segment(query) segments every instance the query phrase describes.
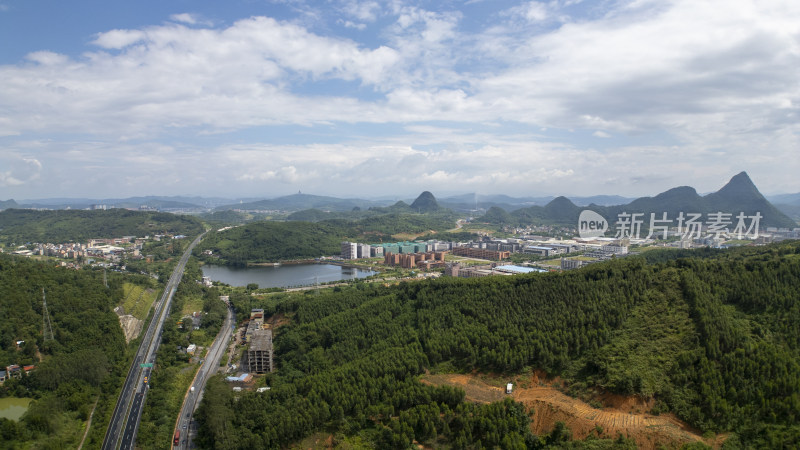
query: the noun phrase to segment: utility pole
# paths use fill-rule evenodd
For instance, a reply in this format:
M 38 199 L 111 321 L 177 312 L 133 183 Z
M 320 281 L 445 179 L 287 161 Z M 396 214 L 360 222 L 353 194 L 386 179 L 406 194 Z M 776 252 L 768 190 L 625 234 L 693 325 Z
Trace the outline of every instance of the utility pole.
M 47 309 L 46 301 L 46 297 L 44 288 L 42 288 L 43 296 L 43 330 L 42 332 L 44 341 L 50 340 L 54 340 L 49 313 Z

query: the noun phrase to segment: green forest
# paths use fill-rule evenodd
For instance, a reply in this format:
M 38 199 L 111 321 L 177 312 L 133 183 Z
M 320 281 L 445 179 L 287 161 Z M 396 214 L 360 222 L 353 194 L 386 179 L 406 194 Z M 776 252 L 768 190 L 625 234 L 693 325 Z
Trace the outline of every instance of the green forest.
M 208 262 L 235 265 L 245 265 L 249 262 L 274 262 L 282 260 L 314 258 L 339 254 L 342 240 L 353 240 L 372 243 L 397 241 L 391 236 L 400 233 L 424 233 L 448 230 L 455 226 L 455 218 L 449 213 L 409 214 L 390 213 L 354 221 L 341 219 L 329 220 L 314 223 L 299 221 L 277 222 L 256 222 L 223 231 L 211 231 L 194 250 L 195 256 Z M 206 250 L 211 250 L 214 255 L 209 257 L 202 253 Z
M 426 371 L 473 371 L 512 374 L 538 369 L 563 377 L 577 396 L 582 389 L 600 388 L 620 394 L 636 394 L 657 399 L 653 414 L 670 412 L 705 433 L 730 432 L 724 448 L 797 448 L 800 440 L 800 243 L 700 252 L 648 252 L 641 256 L 615 260 L 568 272 L 474 279 L 443 278 L 388 287 L 364 283 L 318 295 L 277 295 L 261 301 L 247 300 L 245 307 L 264 307 L 268 313 L 290 316 L 291 324 L 279 328 L 275 341 L 278 372 L 268 375 L 269 393 L 233 392 L 219 379 L 212 380 L 196 417 L 200 424 L 199 442 L 204 448 L 247 449 L 283 447 L 317 431 L 335 434 L 336 439 L 384 448 L 410 448 L 414 442 L 448 448 L 542 448 L 564 446 L 572 448 L 624 448 L 634 445 L 624 439 L 563 442 L 570 434 L 560 426 L 547 436 L 533 436 L 528 425 L 531 412 L 510 400 L 486 405 L 466 404 L 462 390 L 420 384 L 418 377 Z
M 167 234 L 197 235 L 205 231 L 199 219 L 189 216 L 174 215 L 169 213 L 132 211 L 123 209 L 97 210 L 62 210 L 42 211 L 19 209 L 0 210 L 0 242 L 23 244 L 27 242 L 56 243 L 75 241 L 83 241 L 94 238 L 107 238 L 127 236 L 142 237 L 146 235 Z
M 138 340 L 126 345 L 114 307 L 124 298 L 123 285 L 136 285 L 139 291 L 147 288 L 158 290 L 159 286 L 150 276 L 107 271 L 105 287 L 103 269 L 86 268 L 79 270 L 58 267 L 50 263 L 0 253 L 0 371 L 13 364 L 35 366 L 28 376 L 8 380 L 0 386 L 0 396 L 34 399 L 27 411 L 18 422 L 0 417 L 0 448 L 78 448 L 86 422 L 93 411 L 92 425 L 83 448 L 99 448 Z M 186 353 L 179 350 L 194 342 L 207 347 L 216 335 L 227 313 L 226 305 L 219 300 L 220 292 L 215 288 L 205 288 L 195 282 L 203 276 L 196 261 L 191 259 L 172 303 L 172 313 L 178 317 L 186 302 L 193 301 L 203 313 L 199 330 L 177 326 L 177 320 L 168 320 L 164 327 L 156 368 L 151 375 L 150 388 L 136 442 L 142 448 L 160 448 L 170 441 L 179 406 L 195 372 Z M 45 292 L 54 340 L 43 339 L 43 288 Z M 176 245 L 172 251 L 181 253 L 183 245 Z M 164 268 L 163 280 L 167 278 L 170 269 Z
M 0 440 L 5 448 L 27 448 L 25 443 L 37 442 L 38 448 L 75 448 L 81 436 L 76 432 L 87 419 L 96 401 L 95 422 L 100 425 L 91 432 L 86 445 L 99 446 L 104 434 L 103 418 L 109 413 L 124 377 L 129 359 L 123 334 L 112 308 L 122 296 L 122 277 L 110 274 L 107 287 L 103 284 L 103 270 L 73 270 L 0 253 L 0 366 L 32 364 L 37 367 L 27 376 L 6 381 L 0 388 L 0 396 L 26 397 L 35 399 L 19 423 L 0 417 Z M 45 292 L 54 340 L 43 340 L 43 288 Z M 150 283 L 146 277 L 127 276 L 128 281 Z M 18 348 L 16 341 L 25 341 Z

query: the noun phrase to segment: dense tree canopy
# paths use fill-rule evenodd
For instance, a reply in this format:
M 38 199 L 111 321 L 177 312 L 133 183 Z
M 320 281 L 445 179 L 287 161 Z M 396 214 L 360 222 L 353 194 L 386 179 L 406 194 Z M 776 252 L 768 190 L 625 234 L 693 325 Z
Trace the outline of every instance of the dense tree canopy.
M 0 366 L 34 364 L 36 369 L 19 380 L 8 380 L 0 389 L 0 396 L 10 395 L 36 399 L 19 423 L 0 418 L 1 440 L 10 448 L 16 448 L 16 443 L 46 439 L 49 447 L 58 448 L 71 445 L 71 432 L 58 433 L 73 420 L 81 422 L 86 420 L 95 397 L 102 392 L 113 394 L 121 382 L 127 360 L 125 340 L 113 307 L 122 296 L 122 277 L 115 274 L 107 276 L 109 287 L 104 287 L 102 271 L 68 269 L 24 258 L 0 254 Z M 48 311 L 54 339 L 45 341 L 43 334 L 43 288 L 46 294 Z M 21 349 L 17 347 L 16 341 L 26 341 Z
M 273 262 L 282 260 L 312 258 L 340 254 L 342 240 L 354 240 L 371 243 L 396 241 L 391 235 L 399 233 L 419 233 L 451 229 L 455 223 L 455 218 L 449 212 L 435 214 L 410 214 L 388 213 L 353 221 L 341 219 L 329 220 L 314 223 L 301 221 L 279 222 L 256 222 L 223 231 L 209 233 L 195 249 L 195 255 L 203 259 L 221 264 L 244 265 L 248 262 Z M 206 250 L 211 250 L 215 256 L 207 257 L 202 253 Z
M 548 440 L 531 436 L 521 407 L 509 401 L 493 405 L 465 405 L 462 392 L 419 384 L 417 377 L 425 370 L 440 367 L 510 373 L 536 368 L 558 374 L 576 384 L 599 386 L 618 393 L 655 397 L 662 412 L 668 410 L 704 431 L 734 431 L 745 445 L 775 447 L 800 445 L 800 244 L 785 245 L 693 254 L 678 258 L 657 254 L 647 256 L 658 264 L 634 257 L 564 273 L 476 279 L 443 279 L 388 287 L 360 284 L 352 288 L 318 296 L 290 297 L 269 305 L 268 312 L 292 314 L 292 324 L 280 329 L 275 341 L 279 371 L 268 378 L 273 388 L 268 394 L 235 394 L 218 384 L 205 399 L 200 414 L 202 443 L 209 448 L 265 448 L 287 445 L 320 428 L 358 436 L 380 447 L 406 448 L 412 442 L 447 442 L 458 449 L 467 446 L 539 447 Z
M 107 238 L 127 236 L 140 236 L 159 234 L 172 234 L 197 235 L 203 231 L 203 226 L 197 218 L 158 212 L 131 211 L 124 209 L 96 210 L 63 210 L 41 211 L 22 209 L 11 209 L 0 212 L 0 241 L 13 242 L 20 244 L 27 242 L 42 242 L 59 243 L 73 241 L 83 241 L 93 238 Z

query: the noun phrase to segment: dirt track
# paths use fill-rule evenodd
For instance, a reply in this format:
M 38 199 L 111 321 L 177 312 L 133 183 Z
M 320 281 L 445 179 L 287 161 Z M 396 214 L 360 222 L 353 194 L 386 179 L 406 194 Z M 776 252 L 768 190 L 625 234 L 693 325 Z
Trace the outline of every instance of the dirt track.
M 520 384 L 518 379 L 514 380 L 513 399 L 535 409 L 530 427 L 537 436 L 547 434 L 554 426 L 557 421 L 562 421 L 571 429 L 574 439 L 583 439 L 594 431 L 596 434 L 599 426 L 602 430 L 600 437 L 613 438 L 620 434 L 634 439 L 640 448 L 653 449 L 659 445 L 678 448 L 685 443 L 704 440 L 699 434 L 670 414 L 656 416 L 646 413 L 652 406 L 652 402 L 646 402 L 634 397 L 625 397 L 613 395 L 605 395 L 600 400 L 605 404 L 602 409 L 595 408 L 581 400 L 570 397 L 551 386 L 548 380 L 541 380 L 535 373 L 531 378 L 527 378 Z M 507 380 L 475 375 L 447 374 L 445 375 L 425 375 L 422 379 L 423 383 L 457 386 L 465 390 L 467 400 L 482 403 L 500 400 L 505 397 L 503 387 Z

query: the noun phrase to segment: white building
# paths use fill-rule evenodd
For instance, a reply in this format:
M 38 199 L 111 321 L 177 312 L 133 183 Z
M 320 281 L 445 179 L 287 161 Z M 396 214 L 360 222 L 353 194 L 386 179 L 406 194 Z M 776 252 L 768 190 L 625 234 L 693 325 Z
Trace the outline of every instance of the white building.
M 560 265 L 562 270 L 568 270 L 580 268 L 584 265 L 584 261 L 580 260 L 572 259 L 561 258 Z
M 357 257 L 360 258 L 369 258 L 371 255 L 371 246 L 368 244 L 357 244 Z
M 603 245 L 601 248 L 602 251 L 608 253 L 618 255 L 624 255 L 628 253 L 628 247 L 623 245 L 618 245 L 610 244 L 608 245 Z
M 351 242 L 342 242 L 341 247 L 341 257 L 344 259 L 358 259 L 358 244 Z

